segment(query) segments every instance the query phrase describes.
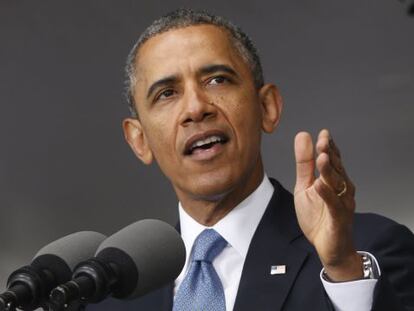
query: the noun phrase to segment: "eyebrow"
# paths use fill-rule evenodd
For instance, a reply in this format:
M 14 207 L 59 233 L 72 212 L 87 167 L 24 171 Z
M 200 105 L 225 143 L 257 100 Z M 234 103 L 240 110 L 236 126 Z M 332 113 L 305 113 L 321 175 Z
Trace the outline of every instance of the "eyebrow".
M 200 67 L 199 73 L 202 74 L 209 74 L 222 71 L 230 74 L 234 76 L 238 77 L 238 75 L 235 70 L 230 67 L 230 66 L 222 64 L 211 64 L 213 65 L 208 65 L 201 68 Z
M 162 86 L 167 85 L 173 84 L 177 83 L 179 79 L 177 75 L 171 75 L 156 81 L 149 87 L 147 94 L 147 98 L 149 98 L 156 89 Z

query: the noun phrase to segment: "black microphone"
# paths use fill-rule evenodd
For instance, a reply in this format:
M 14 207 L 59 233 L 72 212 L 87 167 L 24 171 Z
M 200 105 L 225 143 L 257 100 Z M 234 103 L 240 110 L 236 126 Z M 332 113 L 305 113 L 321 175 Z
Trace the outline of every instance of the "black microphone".
M 72 277 L 73 269 L 78 263 L 91 257 L 96 251 L 99 245 L 105 240 L 106 236 L 96 232 L 86 231 L 71 234 L 55 241 L 43 247 L 35 256 L 30 265 L 21 268 L 13 272 L 9 277 L 7 283 L 7 291 L 0 295 L 0 311 L 8 310 L 12 310 L 17 307 L 23 310 L 33 310 L 39 307 L 47 308 L 46 304 L 51 290 L 60 284 L 69 281 Z
M 58 287 L 52 291 L 50 296 L 51 310 L 65 310 L 65 306 L 75 301 L 81 301 L 83 305 L 90 303 L 98 303 L 111 295 L 119 299 L 132 299 L 138 297 L 158 288 L 174 280 L 179 274 L 184 266 L 186 254 L 184 244 L 179 234 L 173 227 L 159 220 L 149 219 L 139 221 L 128 226 L 106 239 L 98 248 L 95 257 L 80 264 L 75 268 L 72 280 Z
M 407 11 L 407 14 L 411 16 L 414 16 L 414 0 L 400 0 L 400 2 L 404 3 L 405 6 Z

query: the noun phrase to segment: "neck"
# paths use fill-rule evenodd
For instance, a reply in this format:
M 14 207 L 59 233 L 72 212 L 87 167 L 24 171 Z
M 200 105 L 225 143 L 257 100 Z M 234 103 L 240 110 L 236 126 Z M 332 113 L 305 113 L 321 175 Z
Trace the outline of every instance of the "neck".
M 208 199 L 204 198 L 198 198 L 190 196 L 179 196 L 179 199 L 184 210 L 195 220 L 202 225 L 210 227 L 214 225 L 228 214 L 233 209 L 252 193 L 255 191 L 262 181 L 264 176 L 263 167 L 260 161 L 259 169 L 254 171 L 248 178 L 242 178 L 242 181 L 238 184 L 233 186 L 232 189 Z

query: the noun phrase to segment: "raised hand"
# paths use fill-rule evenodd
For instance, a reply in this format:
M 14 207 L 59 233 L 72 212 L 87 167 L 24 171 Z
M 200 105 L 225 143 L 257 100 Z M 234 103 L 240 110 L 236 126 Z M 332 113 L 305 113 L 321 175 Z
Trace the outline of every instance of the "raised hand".
M 328 130 L 322 130 L 319 134 L 316 145 L 316 158 L 312 139 L 309 133 L 303 132 L 297 134 L 295 140 L 296 173 L 297 175 L 294 193 L 295 208 L 300 227 L 309 241 L 314 245 L 327 274 L 334 281 L 346 281 L 361 278 L 363 274 L 361 257 L 357 253 L 353 245 L 352 232 L 353 215 L 355 210 L 355 188 L 351 181 L 348 177 L 342 164 L 340 152 L 331 138 Z M 319 176 L 315 176 L 315 168 L 319 172 Z

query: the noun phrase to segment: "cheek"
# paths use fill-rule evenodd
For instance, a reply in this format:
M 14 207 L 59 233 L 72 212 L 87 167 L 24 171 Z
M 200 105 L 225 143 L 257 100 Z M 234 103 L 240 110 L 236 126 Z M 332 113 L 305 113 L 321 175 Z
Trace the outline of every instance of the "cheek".
M 231 118 L 230 123 L 232 124 L 236 137 L 236 141 L 239 152 L 237 153 L 242 154 L 240 160 L 246 164 L 251 163 L 255 163 L 255 159 L 260 152 L 261 122 L 261 113 L 259 105 L 254 98 L 246 96 L 239 101 L 235 102 L 232 108 L 233 114 L 229 117 Z
M 232 126 L 233 126 L 235 131 L 249 134 L 251 135 L 254 133 L 251 131 L 261 131 L 261 115 L 260 106 L 256 98 L 250 94 L 237 94 L 237 96 L 230 97 L 218 96 L 217 99 L 220 103 L 220 107 L 222 108 L 224 113 Z
M 174 150 L 174 132 L 172 127 L 170 123 L 165 120 L 161 118 L 153 119 L 150 123 L 145 126 L 145 130 L 147 134 L 148 143 L 152 152 L 154 156 L 159 163 L 163 158 L 168 157 L 172 155 Z

